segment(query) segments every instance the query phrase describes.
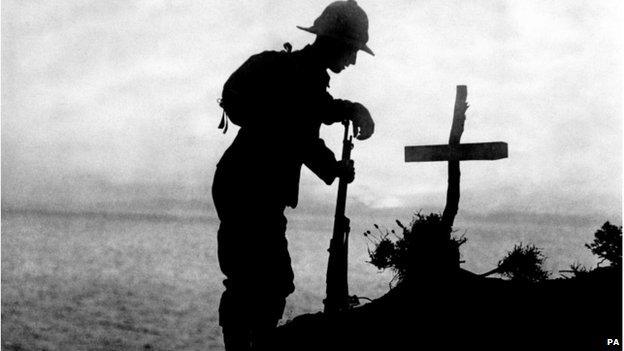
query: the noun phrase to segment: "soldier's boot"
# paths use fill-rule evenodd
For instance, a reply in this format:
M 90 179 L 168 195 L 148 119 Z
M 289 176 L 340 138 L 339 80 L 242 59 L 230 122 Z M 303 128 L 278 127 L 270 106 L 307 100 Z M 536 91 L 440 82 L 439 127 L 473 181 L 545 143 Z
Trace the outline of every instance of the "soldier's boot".
M 251 335 L 252 345 L 252 349 L 255 351 L 275 350 L 272 346 L 274 342 L 274 335 L 279 321 L 283 314 L 285 306 L 285 297 L 279 294 L 276 296 L 268 296 L 263 299 L 263 303 L 261 308 L 259 308 L 259 313 L 256 317 L 253 323 Z
M 273 334 L 277 326 L 278 321 L 276 320 L 274 321 L 269 321 L 266 325 L 255 326 L 251 333 L 251 343 L 253 351 L 267 351 L 272 349 L 271 345 L 274 341 L 273 338 Z
M 247 328 L 235 327 L 229 326 L 231 327 L 223 327 L 222 330 L 225 347 L 225 351 L 248 351 L 252 350 L 251 342 L 252 338 L 251 331 Z

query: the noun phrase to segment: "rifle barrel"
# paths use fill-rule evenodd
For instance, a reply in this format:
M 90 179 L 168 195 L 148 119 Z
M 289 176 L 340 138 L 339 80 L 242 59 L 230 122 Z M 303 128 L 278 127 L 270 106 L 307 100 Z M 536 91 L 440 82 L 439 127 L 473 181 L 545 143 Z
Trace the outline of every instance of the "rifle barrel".
M 332 238 L 330 242 L 328 266 L 327 274 L 325 308 L 325 313 L 331 313 L 346 309 L 349 303 L 347 272 L 348 274 L 348 243 L 349 225 L 348 220 L 345 215 L 347 188 L 348 185 L 347 180 L 342 177 L 339 180 L 337 200 Z M 353 146 L 352 141 L 352 136 L 349 136 L 349 120 L 343 122 L 345 128 L 341 161 L 346 164 L 350 162 L 351 150 Z

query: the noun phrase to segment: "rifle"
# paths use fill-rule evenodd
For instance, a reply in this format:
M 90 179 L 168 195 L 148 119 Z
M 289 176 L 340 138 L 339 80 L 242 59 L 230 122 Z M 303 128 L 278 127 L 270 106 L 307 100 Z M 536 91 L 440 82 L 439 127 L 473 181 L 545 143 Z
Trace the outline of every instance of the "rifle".
M 348 282 L 347 278 L 348 266 L 348 240 L 350 228 L 350 221 L 345 215 L 347 188 L 348 183 L 342 176 L 339 180 L 337 200 L 332 238 L 331 239 L 329 249 L 329 256 L 326 280 L 326 299 L 323 301 L 325 306 L 324 311 L 329 314 L 345 310 L 358 304 L 357 297 L 350 297 L 348 291 Z M 342 122 L 345 127 L 341 160 L 344 164 L 350 163 L 351 151 L 353 147 L 352 139 L 352 135 L 349 135 L 349 119 Z

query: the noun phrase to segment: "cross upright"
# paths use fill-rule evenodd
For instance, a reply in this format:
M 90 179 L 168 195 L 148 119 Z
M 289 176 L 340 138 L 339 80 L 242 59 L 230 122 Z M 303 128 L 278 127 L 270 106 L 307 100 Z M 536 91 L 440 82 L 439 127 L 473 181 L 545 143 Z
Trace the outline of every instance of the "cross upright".
M 446 206 L 442 218 L 443 224 L 449 228 L 451 228 L 458 210 L 460 173 L 459 165 L 460 161 L 473 160 L 496 160 L 508 157 L 508 150 L 507 143 L 503 142 L 472 143 L 460 144 L 460 139 L 464 129 L 465 116 L 465 112 L 468 107 L 466 102 L 467 92 L 467 86 L 458 84 L 457 89 L 453 120 L 448 144 L 437 145 L 405 146 L 405 162 L 448 161 L 448 185 Z

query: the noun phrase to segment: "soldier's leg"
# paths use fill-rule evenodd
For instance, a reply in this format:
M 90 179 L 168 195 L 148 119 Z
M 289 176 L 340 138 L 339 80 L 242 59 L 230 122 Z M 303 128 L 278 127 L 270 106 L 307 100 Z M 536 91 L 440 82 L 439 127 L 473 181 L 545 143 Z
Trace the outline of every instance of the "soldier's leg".
M 227 351 L 233 351 L 250 350 L 251 346 L 251 321 L 249 313 L 247 290 L 247 284 L 245 284 L 244 272 L 240 271 L 242 266 L 239 257 L 244 257 L 244 249 L 235 245 L 235 239 L 237 231 L 237 226 L 231 226 L 226 222 L 222 222 L 219 229 L 218 236 L 218 254 L 220 267 L 226 278 L 223 283 L 224 283 L 225 290 L 222 295 L 219 307 L 219 323 L 222 328 L 225 347 Z
M 237 173 L 227 172 L 223 168 L 217 167 L 212 188 L 212 192 L 215 208 L 221 222 L 218 231 L 218 259 L 221 270 L 226 277 L 224 281 L 225 290 L 222 295 L 219 307 L 219 323 L 222 328 L 225 347 L 227 351 L 249 350 L 251 346 L 251 325 L 249 315 L 249 309 L 245 307 L 246 300 L 245 277 L 245 264 L 246 248 L 244 234 L 247 229 L 239 224 L 244 223 L 248 209 L 244 206 L 246 202 L 245 195 L 246 191 L 239 186 L 239 181 L 233 176 Z
M 275 328 L 283 313 L 286 297 L 294 291 L 293 273 L 285 235 L 286 220 L 283 214 L 283 207 L 271 209 L 268 205 L 265 209 L 236 222 L 222 221 L 218 234 L 218 254 L 220 266 L 227 279 L 224 281 L 225 291 L 222 296 L 219 311 L 224 340 L 227 350 L 240 350 L 252 343 L 258 343 Z
M 224 281 L 225 291 L 222 296 L 220 307 L 220 324 L 223 329 L 225 343 L 228 350 L 247 346 L 252 338 L 257 340 L 274 328 L 283 314 L 286 297 L 294 290 L 292 269 L 285 236 L 286 222 L 283 205 L 278 204 L 256 187 L 241 186 L 242 182 L 235 182 L 236 186 L 232 185 L 231 180 L 217 171 L 213 185 L 213 199 L 221 222 L 218 233 L 218 254 L 220 267 L 227 279 Z
M 277 208 L 273 211 L 264 215 L 266 230 L 261 237 L 261 241 L 257 242 L 255 246 L 263 256 L 257 258 L 257 262 L 261 262 L 261 271 L 255 277 L 260 278 L 255 282 L 256 292 L 254 300 L 255 311 L 252 323 L 252 343 L 255 348 L 260 348 L 275 328 L 283 315 L 286 299 L 294 290 L 294 278 L 285 235 L 286 227 L 286 219 L 283 214 L 284 207 Z

